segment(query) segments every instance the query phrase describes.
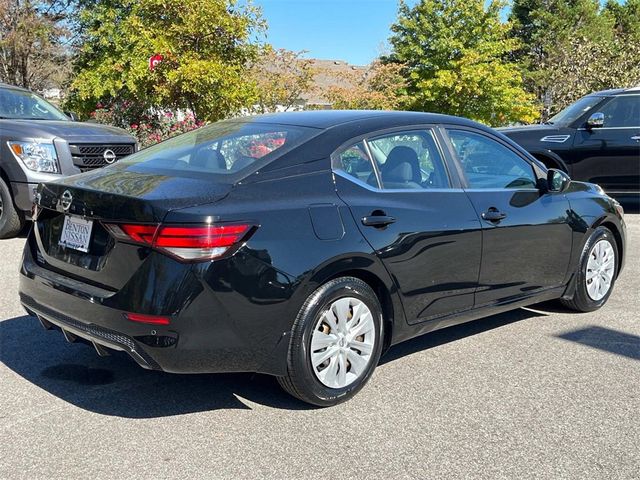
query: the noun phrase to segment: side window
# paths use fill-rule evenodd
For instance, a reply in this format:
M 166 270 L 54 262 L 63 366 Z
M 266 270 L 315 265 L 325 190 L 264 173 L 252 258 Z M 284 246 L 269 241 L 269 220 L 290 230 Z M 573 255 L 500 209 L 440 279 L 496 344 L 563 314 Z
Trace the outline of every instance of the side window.
M 614 98 L 598 111 L 605 115 L 604 127 L 640 127 L 640 96 L 634 95 L 622 95 Z
M 432 132 L 428 130 L 399 132 L 375 138 L 368 141 L 371 153 L 378 167 L 384 189 L 415 189 L 446 188 L 450 186 L 443 160 L 438 149 Z
M 363 141 L 352 146 L 333 156 L 332 165 L 335 170 L 340 170 L 360 181 L 376 187 L 378 187 L 378 185 L 371 161 L 367 153 Z
M 531 165 L 511 150 L 494 140 L 482 135 L 463 130 L 448 130 L 449 136 L 466 176 L 470 188 L 479 189 L 494 189 L 498 188 L 517 189 L 536 188 L 537 182 Z

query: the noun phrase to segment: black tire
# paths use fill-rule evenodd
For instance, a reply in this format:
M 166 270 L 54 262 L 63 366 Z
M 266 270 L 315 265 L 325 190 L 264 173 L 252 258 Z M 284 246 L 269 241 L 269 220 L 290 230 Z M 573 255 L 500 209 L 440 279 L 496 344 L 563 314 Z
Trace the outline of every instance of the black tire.
M 574 283 L 574 289 L 572 293 L 572 298 L 563 298 L 560 301 L 564 306 L 572 310 L 580 312 L 589 312 L 594 311 L 600 308 L 606 303 L 614 288 L 619 266 L 619 255 L 615 238 L 612 232 L 605 227 L 597 227 L 586 242 L 581 255 L 579 266 Z M 600 299 L 596 301 L 589 296 L 587 288 L 587 266 L 590 255 L 595 244 L 601 240 L 609 243 L 613 249 L 615 260 L 614 272 L 609 289 L 605 295 Z
M 382 312 L 378 298 L 369 285 L 355 277 L 340 277 L 326 283 L 313 292 L 307 299 L 298 314 L 293 326 L 288 355 L 287 376 L 277 378 L 283 389 L 295 397 L 305 402 L 322 407 L 332 406 L 350 399 L 366 384 L 379 362 L 384 338 Z M 342 388 L 330 388 L 321 383 L 314 372 L 310 357 L 311 339 L 314 329 L 321 316 L 334 301 L 345 297 L 353 297 L 363 302 L 370 310 L 375 328 L 375 341 L 369 362 L 362 375 L 352 383 Z
M 12 238 L 18 235 L 24 226 L 24 218 L 16 209 L 14 205 L 11 193 L 9 188 L 2 178 L 0 178 L 0 239 Z

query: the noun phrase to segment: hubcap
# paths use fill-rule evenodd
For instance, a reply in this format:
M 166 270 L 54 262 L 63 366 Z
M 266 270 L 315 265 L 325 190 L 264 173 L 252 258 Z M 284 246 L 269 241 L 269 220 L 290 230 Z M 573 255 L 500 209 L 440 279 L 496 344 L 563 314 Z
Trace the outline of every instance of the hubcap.
M 361 300 L 351 297 L 344 297 L 333 302 L 320 316 L 316 324 L 312 335 L 310 352 L 312 368 L 319 381 L 324 385 L 330 388 L 342 388 L 348 386 L 363 376 L 367 369 L 371 360 L 376 339 L 375 324 L 370 310 Z
M 608 292 L 611 286 L 615 270 L 615 253 L 611 244 L 608 240 L 602 239 L 595 243 L 589 254 L 589 259 L 587 264 L 586 279 L 587 292 L 590 298 L 595 301 L 601 300 Z

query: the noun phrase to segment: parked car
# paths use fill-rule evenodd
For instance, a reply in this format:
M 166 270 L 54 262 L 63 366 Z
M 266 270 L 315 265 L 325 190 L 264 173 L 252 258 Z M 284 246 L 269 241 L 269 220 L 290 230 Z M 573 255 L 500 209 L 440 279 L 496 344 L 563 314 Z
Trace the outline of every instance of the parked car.
M 136 140 L 124 130 L 104 125 L 76 122 L 39 96 L 28 90 L 0 83 L 0 238 L 8 238 L 16 235 L 22 230 L 25 220 L 30 220 L 35 188 L 40 183 L 98 168 L 114 162 L 135 151 Z
M 382 353 L 401 341 L 444 327 L 550 299 L 559 299 L 576 311 L 593 311 L 607 302 L 624 261 L 626 233 L 622 207 L 595 185 L 571 181 L 565 172 L 546 169 L 514 142 L 484 126 L 457 117 L 407 112 L 318 111 L 279 114 L 219 122 L 150 147 L 101 170 L 42 184 L 38 189 L 35 225 L 26 243 L 20 278 L 20 300 L 29 313 L 38 317 L 45 328 L 59 327 L 69 342 L 80 339 L 92 344 L 100 355 L 122 349 L 144 368 L 180 373 L 247 371 L 274 374 L 289 393 L 307 402 L 326 407 L 350 398 L 368 381 Z
M 635 88 L 608 90 L 587 95 L 562 111 L 543 124 L 499 129 L 506 135 L 518 143 L 549 168 L 560 169 L 570 174 L 573 179 L 599 184 L 610 195 L 618 197 L 637 197 L 640 193 L 640 87 Z

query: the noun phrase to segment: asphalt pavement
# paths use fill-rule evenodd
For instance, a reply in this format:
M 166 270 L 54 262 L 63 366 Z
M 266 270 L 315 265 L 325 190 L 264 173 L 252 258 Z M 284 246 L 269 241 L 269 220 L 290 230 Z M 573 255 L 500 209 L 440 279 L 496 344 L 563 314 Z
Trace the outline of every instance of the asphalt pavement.
M 627 264 L 606 307 L 591 314 L 573 314 L 550 302 L 439 331 L 394 347 L 383 359 L 369 384 L 351 401 L 330 409 L 314 409 L 286 395 L 272 377 L 250 374 L 174 375 L 142 370 L 123 353 L 101 358 L 87 345 L 66 343 L 61 333 L 45 330 L 19 306 L 17 291 L 18 269 L 24 238 L 0 241 L 0 478 L 125 478 L 422 479 L 451 478 L 640 479 L 640 214 L 628 214 L 629 239 Z

